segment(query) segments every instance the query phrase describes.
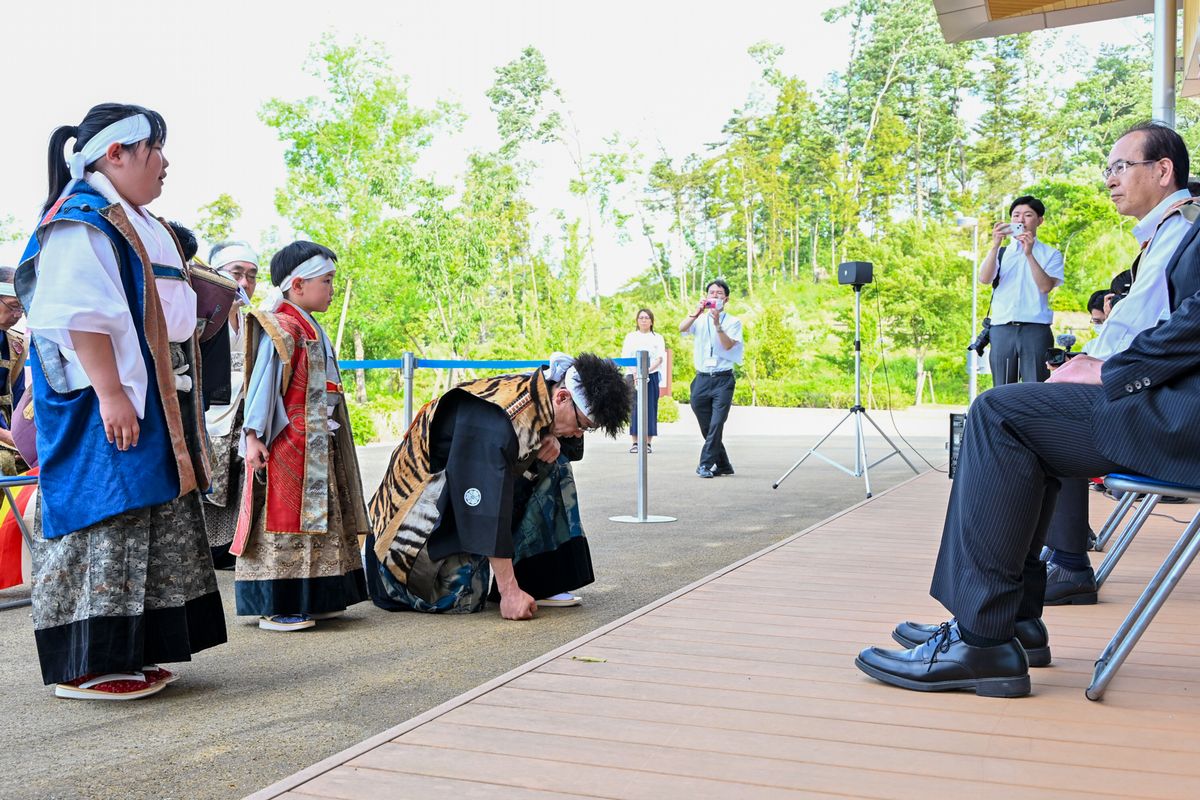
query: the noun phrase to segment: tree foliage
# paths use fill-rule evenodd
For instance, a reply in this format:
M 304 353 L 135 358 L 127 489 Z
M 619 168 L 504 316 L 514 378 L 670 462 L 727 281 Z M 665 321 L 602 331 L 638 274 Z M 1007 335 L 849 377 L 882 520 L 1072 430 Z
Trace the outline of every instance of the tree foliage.
M 1055 91 L 1057 34 L 1026 34 L 955 46 L 943 42 L 932 5 L 924 0 L 848 0 L 826 16 L 850 27 L 847 60 L 816 88 L 781 69 L 783 47 L 762 41 L 747 50 L 759 76 L 705 149 L 692 153 L 649 152 L 623 134 L 581 131 L 543 53 L 529 46 L 498 68 L 488 94 L 498 139 L 496 150 L 465 153 L 460 176 L 441 184 L 420 171 L 420 156 L 435 139 L 465 123 L 460 110 L 443 102 L 420 108 L 377 45 L 325 38 L 315 46 L 308 66 L 325 88 L 317 97 L 268 101 L 260 115 L 286 145 L 287 184 L 277 193 L 277 208 L 298 233 L 328 245 L 339 254 L 338 295 L 327 323 L 337 326 L 344 294 L 353 282 L 346 327 L 361 334 L 368 357 L 396 357 L 400 352 L 481 357 L 527 357 L 563 348 L 615 352 L 639 305 L 652 307 L 676 349 L 675 396 L 685 400 L 691 358 L 671 330 L 712 277 L 725 276 L 734 287 L 733 309 L 746 320 L 747 354 L 738 402 L 841 403 L 851 367 L 852 293 L 828 280 L 839 261 L 851 258 L 874 261 L 878 281 L 864 291 L 864 343 L 869 381 L 888 355 L 904 367 L 889 372 L 893 397 L 872 382 L 875 401 L 910 398 L 918 373 L 928 371 L 939 381 L 938 396 L 962 399 L 973 274 L 969 234 L 953 224 L 957 214 L 980 218 L 980 246 L 1015 194 L 1030 192 L 1044 199 L 1049 212 L 1038 236 L 1065 252 L 1068 277 L 1051 298 L 1056 310 L 1082 310 L 1085 298 L 1127 265 L 1135 246 L 1097 176 L 1110 146 L 1127 126 L 1149 115 L 1149 46 L 1108 47 L 1071 65 L 1080 79 Z M 569 156 L 577 209 L 550 214 L 530 201 L 543 158 Z M 597 239 L 601 234 L 615 237 L 645 269 L 615 296 L 600 298 Z M 224 195 L 204 209 L 201 235 L 225 233 L 237 217 L 237 204 Z M 1179 126 L 1190 143 L 1200 137 L 1196 106 L 1181 100 Z

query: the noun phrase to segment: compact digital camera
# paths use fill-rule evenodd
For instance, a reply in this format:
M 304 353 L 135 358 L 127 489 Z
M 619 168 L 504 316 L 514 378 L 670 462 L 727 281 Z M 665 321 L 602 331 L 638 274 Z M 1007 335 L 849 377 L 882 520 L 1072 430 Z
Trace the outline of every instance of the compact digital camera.
M 716 298 L 707 298 L 704 302 L 703 307 L 706 309 L 711 309 L 722 310 L 723 306 L 723 300 Z

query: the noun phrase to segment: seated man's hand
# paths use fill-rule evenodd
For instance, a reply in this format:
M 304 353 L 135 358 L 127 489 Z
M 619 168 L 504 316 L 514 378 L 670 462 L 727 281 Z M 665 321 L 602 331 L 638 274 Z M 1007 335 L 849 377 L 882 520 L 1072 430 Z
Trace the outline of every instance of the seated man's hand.
M 557 459 L 561 449 L 558 437 L 552 434 L 548 434 L 543 437 L 537 454 L 537 458 L 542 461 L 548 463 L 554 463 Z
M 1102 385 L 1101 368 L 1104 362 L 1101 360 L 1084 354 L 1080 354 L 1070 359 L 1054 371 L 1047 380 L 1048 383 L 1074 383 L 1079 384 Z

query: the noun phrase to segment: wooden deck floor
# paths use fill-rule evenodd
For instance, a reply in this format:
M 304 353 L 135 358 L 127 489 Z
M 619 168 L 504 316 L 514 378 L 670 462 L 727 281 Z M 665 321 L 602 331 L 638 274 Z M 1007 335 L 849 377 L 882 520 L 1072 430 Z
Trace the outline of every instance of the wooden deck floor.
M 852 665 L 855 653 L 867 644 L 888 644 L 891 627 L 902 618 L 938 621 L 945 612 L 926 594 L 949 484 L 944 475 L 929 472 L 468 693 L 254 795 L 253 800 L 331 798 L 718 798 L 873 797 L 1067 798 L 1076 797 L 1200 798 L 1200 639 L 1200 569 L 1185 577 L 1099 704 L 1084 698 L 1095 658 L 1183 526 L 1154 516 L 1111 577 L 1097 606 L 1046 609 L 1055 663 L 1033 672 L 1034 696 L 1015 700 L 986 699 L 963 693 L 922 694 L 891 688 L 867 678 Z M 1097 497 L 1091 505 L 1096 528 L 1113 504 Z M 1163 514 L 1190 519 L 1195 506 L 1159 506 Z

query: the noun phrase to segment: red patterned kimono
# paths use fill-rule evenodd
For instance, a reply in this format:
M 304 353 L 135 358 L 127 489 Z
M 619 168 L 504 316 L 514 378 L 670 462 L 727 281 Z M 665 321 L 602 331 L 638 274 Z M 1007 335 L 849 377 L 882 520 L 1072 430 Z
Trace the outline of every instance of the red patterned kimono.
M 246 384 L 252 392 L 250 377 L 258 358 L 277 358 L 282 364 L 279 392 L 288 423 L 268 441 L 269 456 L 265 476 L 247 472 L 237 530 L 230 552 L 238 556 L 235 583 L 238 615 L 315 614 L 339 611 L 366 598 L 358 537 L 369 531 L 351 430 L 340 384 L 330 379 L 337 370 L 327 370 L 327 342 L 323 331 L 301 310 L 286 301 L 277 312 L 254 311 L 247 317 L 246 346 Z M 248 393 L 245 406 L 250 409 L 254 398 Z M 257 352 L 269 341 L 271 351 Z

